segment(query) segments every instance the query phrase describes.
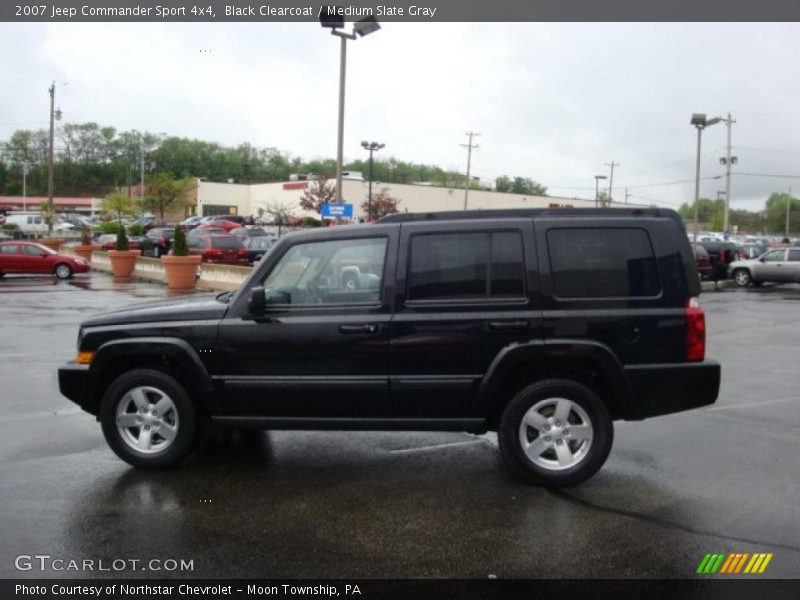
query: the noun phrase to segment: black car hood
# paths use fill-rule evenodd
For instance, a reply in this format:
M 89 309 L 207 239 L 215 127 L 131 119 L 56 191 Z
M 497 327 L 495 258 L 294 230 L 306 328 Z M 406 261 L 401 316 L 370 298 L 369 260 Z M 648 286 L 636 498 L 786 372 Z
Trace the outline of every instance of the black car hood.
M 225 314 L 229 305 L 216 299 L 216 295 L 205 295 L 155 301 L 135 304 L 98 314 L 82 322 L 81 327 L 93 327 L 134 323 L 221 319 Z

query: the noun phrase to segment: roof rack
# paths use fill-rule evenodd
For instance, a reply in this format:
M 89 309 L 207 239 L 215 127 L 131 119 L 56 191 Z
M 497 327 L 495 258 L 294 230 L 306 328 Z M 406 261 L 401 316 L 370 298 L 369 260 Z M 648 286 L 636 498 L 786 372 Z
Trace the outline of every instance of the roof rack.
M 473 220 L 511 218 L 559 216 L 603 217 L 630 216 L 649 216 L 679 218 L 678 214 L 672 209 L 651 208 L 533 208 L 531 209 L 498 209 L 430 212 L 406 213 L 398 213 L 385 216 L 380 219 L 378 223 L 399 223 L 425 221 L 454 220 Z

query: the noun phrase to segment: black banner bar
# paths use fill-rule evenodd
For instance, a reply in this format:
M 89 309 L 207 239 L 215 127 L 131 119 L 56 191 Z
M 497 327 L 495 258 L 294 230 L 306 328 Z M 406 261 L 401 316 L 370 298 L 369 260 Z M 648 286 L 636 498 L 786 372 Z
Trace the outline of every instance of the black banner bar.
M 621 600 L 628 598 L 648 598 L 701 599 L 705 598 L 795 600 L 800 596 L 800 580 L 776 580 L 749 578 L 705 578 L 693 580 L 587 580 L 323 580 L 118 580 L 108 579 L 86 580 L 71 579 L 59 580 L 3 580 L 0 586 L 0 599 L 35 598 L 47 600 L 83 600 L 89 598 L 100 598 L 104 600 L 126 600 L 231 598 L 235 600 L 254 599 L 294 600 L 330 598 L 368 600 L 421 600 L 425 599 L 500 600 L 551 598 L 570 599 L 575 598 Z
M 372 0 L 333 0 L 329 2 L 310 0 L 58 0 L 53 2 L 32 0 L 9 0 L 0 3 L 0 21 L 19 22 L 268 22 L 317 21 L 326 13 L 337 12 L 348 21 L 356 21 L 365 17 L 373 17 L 382 22 L 723 22 L 757 22 L 800 21 L 800 3 L 792 0 L 491 0 Z

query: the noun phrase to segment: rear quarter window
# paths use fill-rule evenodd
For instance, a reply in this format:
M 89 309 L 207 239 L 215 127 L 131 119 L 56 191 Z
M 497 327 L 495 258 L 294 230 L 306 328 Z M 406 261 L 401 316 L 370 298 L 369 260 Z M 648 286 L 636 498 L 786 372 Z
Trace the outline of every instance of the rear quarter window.
M 649 235 L 646 230 L 638 228 L 560 228 L 547 231 L 547 242 L 555 296 L 563 298 L 606 298 L 629 297 L 654 297 L 660 295 L 661 289 L 657 264 Z

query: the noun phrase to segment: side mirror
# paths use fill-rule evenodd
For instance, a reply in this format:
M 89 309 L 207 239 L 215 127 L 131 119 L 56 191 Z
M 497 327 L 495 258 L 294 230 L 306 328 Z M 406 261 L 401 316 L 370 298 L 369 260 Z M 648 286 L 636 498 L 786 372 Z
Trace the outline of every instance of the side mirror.
M 266 302 L 264 288 L 262 287 L 255 287 L 251 289 L 250 296 L 248 300 L 248 310 L 251 314 L 258 315 L 263 314 L 266 309 Z
M 265 300 L 267 305 L 274 304 L 278 304 L 283 305 L 291 303 L 291 295 L 289 292 L 282 290 L 269 290 L 266 294 Z

